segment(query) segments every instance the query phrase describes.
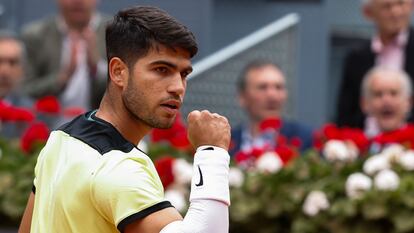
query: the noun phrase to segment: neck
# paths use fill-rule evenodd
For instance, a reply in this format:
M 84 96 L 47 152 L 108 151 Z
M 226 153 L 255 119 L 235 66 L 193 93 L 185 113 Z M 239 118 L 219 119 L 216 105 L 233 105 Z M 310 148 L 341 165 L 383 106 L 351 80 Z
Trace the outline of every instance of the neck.
M 381 41 L 384 45 L 387 45 L 393 42 L 398 35 L 400 33 L 381 33 L 380 32 L 379 37 Z
M 82 32 L 88 27 L 92 18 L 92 15 L 89 19 L 82 22 L 71 21 L 66 18 L 64 18 L 64 21 L 69 31 L 73 31 Z
M 249 130 L 250 133 L 253 138 L 257 137 L 259 135 L 260 131 L 259 127 L 260 123 L 259 121 L 251 120 L 249 126 L 248 130 Z
M 122 102 L 121 97 L 115 98 L 111 95 L 110 91 L 107 90 L 102 100 L 99 108 L 96 114 L 96 116 L 110 123 L 120 132 L 123 137 L 135 145 L 137 145 L 143 138 L 151 129 L 150 127 L 140 122 L 134 117 L 131 114 L 125 107 Z

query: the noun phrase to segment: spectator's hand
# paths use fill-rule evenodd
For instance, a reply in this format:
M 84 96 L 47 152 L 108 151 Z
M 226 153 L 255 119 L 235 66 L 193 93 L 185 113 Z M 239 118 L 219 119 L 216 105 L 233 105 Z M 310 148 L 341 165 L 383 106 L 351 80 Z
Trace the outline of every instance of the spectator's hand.
M 92 74 L 95 74 L 97 69 L 97 65 L 99 60 L 99 52 L 97 46 L 97 42 L 96 35 L 95 31 L 88 27 L 83 30 L 82 35 L 82 36 L 86 43 L 87 57 L 87 61 L 89 69 Z
M 204 145 L 210 145 L 220 147 L 227 151 L 230 143 L 230 126 L 226 118 L 216 113 L 211 113 L 206 110 L 200 112 L 196 110 L 189 113 L 188 118 L 188 137 L 190 141 L 194 148 Z
M 68 64 L 64 65 L 63 69 L 61 70 L 58 81 L 60 86 L 65 86 L 72 76 L 75 71 L 77 67 L 78 59 L 78 55 L 80 47 L 81 39 L 79 33 L 73 31 L 69 33 L 70 47 L 70 56 Z

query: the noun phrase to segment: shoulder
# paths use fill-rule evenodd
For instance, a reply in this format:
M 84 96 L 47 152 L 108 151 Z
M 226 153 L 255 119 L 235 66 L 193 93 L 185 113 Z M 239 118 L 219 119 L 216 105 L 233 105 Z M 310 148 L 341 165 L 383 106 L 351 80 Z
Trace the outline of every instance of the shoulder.
M 370 40 L 368 40 L 361 43 L 361 44 L 351 49 L 346 56 L 346 59 L 349 61 L 355 61 L 355 59 L 359 60 L 360 59 L 364 59 L 373 55 L 371 48 Z
M 49 17 L 32 22 L 23 26 L 22 33 L 22 37 L 25 38 L 30 38 L 38 36 L 38 37 L 42 37 L 46 34 L 43 33 L 49 33 L 47 32 L 51 30 L 57 28 L 56 21 L 57 17 L 55 16 L 49 16 Z
M 131 152 L 136 147 L 128 141 L 109 123 L 105 121 L 94 116 L 94 111 L 89 112 L 79 116 L 70 122 L 60 127 L 59 130 L 63 131 L 73 137 L 78 139 L 82 141 L 86 144 L 93 148 L 103 155 L 112 151 L 119 151 L 125 153 Z

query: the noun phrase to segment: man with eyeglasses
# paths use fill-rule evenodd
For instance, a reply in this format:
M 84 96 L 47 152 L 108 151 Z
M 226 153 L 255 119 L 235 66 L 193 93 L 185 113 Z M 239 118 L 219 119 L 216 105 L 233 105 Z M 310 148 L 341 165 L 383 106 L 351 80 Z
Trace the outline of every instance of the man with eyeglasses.
M 373 130 L 379 127 L 374 118 L 368 117 L 363 113 L 360 107 L 361 87 L 361 83 L 363 78 L 370 69 L 374 67 L 384 67 L 388 69 L 401 70 L 405 71 L 412 79 L 414 76 L 414 32 L 410 27 L 410 21 L 413 9 L 413 0 L 362 0 L 362 11 L 365 17 L 373 23 L 376 29 L 376 33 L 369 42 L 362 47 L 351 52 L 347 57 L 344 64 L 344 69 L 337 107 L 337 123 L 341 126 L 346 126 L 362 128 Z M 413 113 L 411 108 L 411 115 L 409 120 L 412 121 Z
M 24 76 L 23 64 L 25 55 L 23 43 L 11 32 L 7 31 L 0 31 L 0 101 L 5 104 L 14 106 L 25 107 L 31 107 L 32 103 L 31 99 L 25 96 L 20 92 L 19 88 Z M 9 138 L 12 137 L 19 137 L 24 128 L 24 124 L 13 122 L 14 123 L 1 122 L 0 132 L 0 136 Z

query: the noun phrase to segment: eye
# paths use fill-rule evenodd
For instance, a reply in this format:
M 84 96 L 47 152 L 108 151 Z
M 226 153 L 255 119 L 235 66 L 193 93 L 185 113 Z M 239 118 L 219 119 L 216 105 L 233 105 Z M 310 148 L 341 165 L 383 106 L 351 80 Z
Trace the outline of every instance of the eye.
M 187 71 L 183 72 L 180 73 L 182 78 L 185 78 L 191 73 Z
M 156 66 L 155 71 L 162 74 L 166 74 L 168 72 L 168 68 L 164 67 L 157 67 Z

